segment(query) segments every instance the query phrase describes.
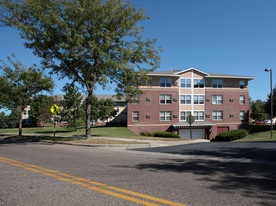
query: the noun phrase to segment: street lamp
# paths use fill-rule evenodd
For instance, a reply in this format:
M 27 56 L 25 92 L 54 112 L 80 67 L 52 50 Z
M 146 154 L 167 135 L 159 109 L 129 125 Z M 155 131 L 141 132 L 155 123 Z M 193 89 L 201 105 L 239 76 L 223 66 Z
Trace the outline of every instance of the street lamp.
M 268 69 L 265 69 L 266 72 L 270 72 L 270 90 L 271 104 L 271 115 L 270 113 L 271 119 L 270 117 L 271 123 L 271 140 L 273 137 L 273 124 L 272 120 L 273 118 L 273 103 L 272 88 L 272 69 L 266 68 Z

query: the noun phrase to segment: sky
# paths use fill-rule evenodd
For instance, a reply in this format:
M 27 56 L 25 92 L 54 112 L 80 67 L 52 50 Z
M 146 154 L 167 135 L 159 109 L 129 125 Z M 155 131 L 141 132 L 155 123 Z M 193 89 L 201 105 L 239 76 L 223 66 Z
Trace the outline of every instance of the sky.
M 276 0 L 131 0 L 132 4 L 137 6 L 138 9 L 144 8 L 147 16 L 151 17 L 150 19 L 139 23 L 145 27 L 144 39 L 152 38 L 157 38 L 157 46 L 161 46 L 164 52 L 160 53 L 161 59 L 161 66 L 155 71 L 181 70 L 185 70 L 192 67 L 207 73 L 217 73 L 256 77 L 256 79 L 249 82 L 249 95 L 254 100 L 260 99 L 265 101 L 270 91 L 270 76 L 269 72 L 264 72 L 265 68 L 271 68 L 273 72 L 273 88 L 275 84 L 276 72 Z M 7 57 L 14 53 L 24 65 L 29 66 L 40 63 L 39 59 L 32 53 L 32 50 L 24 48 L 24 42 L 20 37 L 17 31 L 11 28 L 0 28 L 0 59 L 7 63 Z M 69 79 L 59 80 L 57 76 L 53 75 L 56 86 L 53 94 L 62 94 L 61 89 Z M 115 85 L 109 85 L 108 89 L 97 88 L 95 94 L 115 94 L 114 89 Z M 49 70 L 44 71 L 47 74 Z

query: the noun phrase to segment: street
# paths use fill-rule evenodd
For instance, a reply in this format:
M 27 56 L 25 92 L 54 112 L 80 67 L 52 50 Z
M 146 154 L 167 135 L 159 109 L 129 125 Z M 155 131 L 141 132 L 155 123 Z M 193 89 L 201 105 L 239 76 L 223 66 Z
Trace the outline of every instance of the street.
M 276 205 L 276 143 L 199 143 L 168 147 L 157 148 L 135 149 L 128 150 L 124 148 L 108 147 L 82 147 L 31 142 L 17 142 L 11 143 L 5 142 L 0 144 L 0 205 L 90 205 L 188 205 L 193 206 L 210 205 L 214 206 L 229 205 Z

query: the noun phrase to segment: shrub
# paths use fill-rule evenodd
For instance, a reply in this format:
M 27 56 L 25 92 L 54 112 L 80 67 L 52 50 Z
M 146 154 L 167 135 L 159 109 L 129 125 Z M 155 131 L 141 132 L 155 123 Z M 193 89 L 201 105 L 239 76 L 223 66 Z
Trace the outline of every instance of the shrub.
M 152 136 L 152 133 L 151 133 L 147 131 L 143 131 L 145 132 L 140 132 L 140 135 L 145 136 Z
M 176 138 L 180 138 L 180 136 L 176 134 L 171 132 L 157 131 L 153 133 L 152 136 L 157 137 L 161 137 Z
M 227 131 L 219 133 L 215 138 L 215 141 L 231 141 L 240 139 L 246 136 L 247 134 L 248 133 L 244 130 L 229 130 L 231 131 Z

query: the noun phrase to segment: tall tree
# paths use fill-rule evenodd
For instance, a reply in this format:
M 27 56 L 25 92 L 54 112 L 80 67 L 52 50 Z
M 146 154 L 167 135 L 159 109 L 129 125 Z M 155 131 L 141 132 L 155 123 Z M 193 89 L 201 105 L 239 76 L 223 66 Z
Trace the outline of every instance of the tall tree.
M 77 128 L 84 123 L 85 112 L 83 108 L 84 107 L 81 107 L 83 99 L 82 95 L 81 94 L 78 90 L 74 83 L 70 84 L 67 83 L 63 88 L 63 90 L 65 93 L 64 98 L 65 99 L 61 101 L 61 104 L 63 108 L 61 111 L 61 121 L 65 121 L 69 123 L 69 126 L 74 127 L 75 131 L 77 131 Z
M 105 87 L 107 83 L 116 83 L 117 87 L 115 90 L 119 95 L 128 94 L 130 98 L 135 94 L 141 93 L 139 86 L 142 80 L 147 81 L 147 77 L 146 73 L 159 67 L 160 58 L 158 54 L 161 49 L 156 47 L 156 40 L 143 40 L 143 28 L 138 22 L 149 19 L 145 14 L 144 10 L 139 10 L 128 1 L 121 0 L 20 0 L 6 1 L 2 0 L 2 4 L 0 12 L 0 19 L 2 25 L 14 27 L 19 30 L 22 38 L 26 40 L 25 47 L 33 49 L 34 54 L 42 58 L 43 65 L 47 68 L 52 68 L 53 73 L 59 74 L 60 78 L 67 77 L 72 80 L 79 83 L 86 89 L 88 96 L 86 106 L 86 138 L 90 137 L 90 127 L 91 99 L 96 84 Z
M 259 99 L 255 101 L 253 101 L 251 102 L 251 106 L 250 111 L 251 109 L 250 116 L 251 118 L 255 120 L 263 120 L 267 118 L 268 116 L 268 115 L 265 111 L 265 104 L 267 104 L 263 101 Z
M 32 119 L 33 124 L 38 125 L 44 125 L 44 123 L 50 120 L 53 114 L 52 114 L 50 110 L 51 106 L 53 106 L 54 102 L 52 97 L 45 95 L 38 95 L 38 96 L 33 98 L 33 100 L 30 104 L 30 108 L 29 115 Z
M 52 78 L 44 75 L 43 72 L 34 65 L 28 68 L 27 68 L 18 60 L 14 61 L 9 56 L 8 59 L 12 67 L 4 63 L 0 67 L 3 71 L 3 74 L 0 78 L 0 105 L 7 108 L 11 110 L 17 109 L 20 114 L 19 127 L 19 135 L 22 136 L 22 127 L 23 113 L 27 106 L 32 101 L 33 97 L 39 94 L 40 92 L 45 91 L 51 92 L 54 86 Z

